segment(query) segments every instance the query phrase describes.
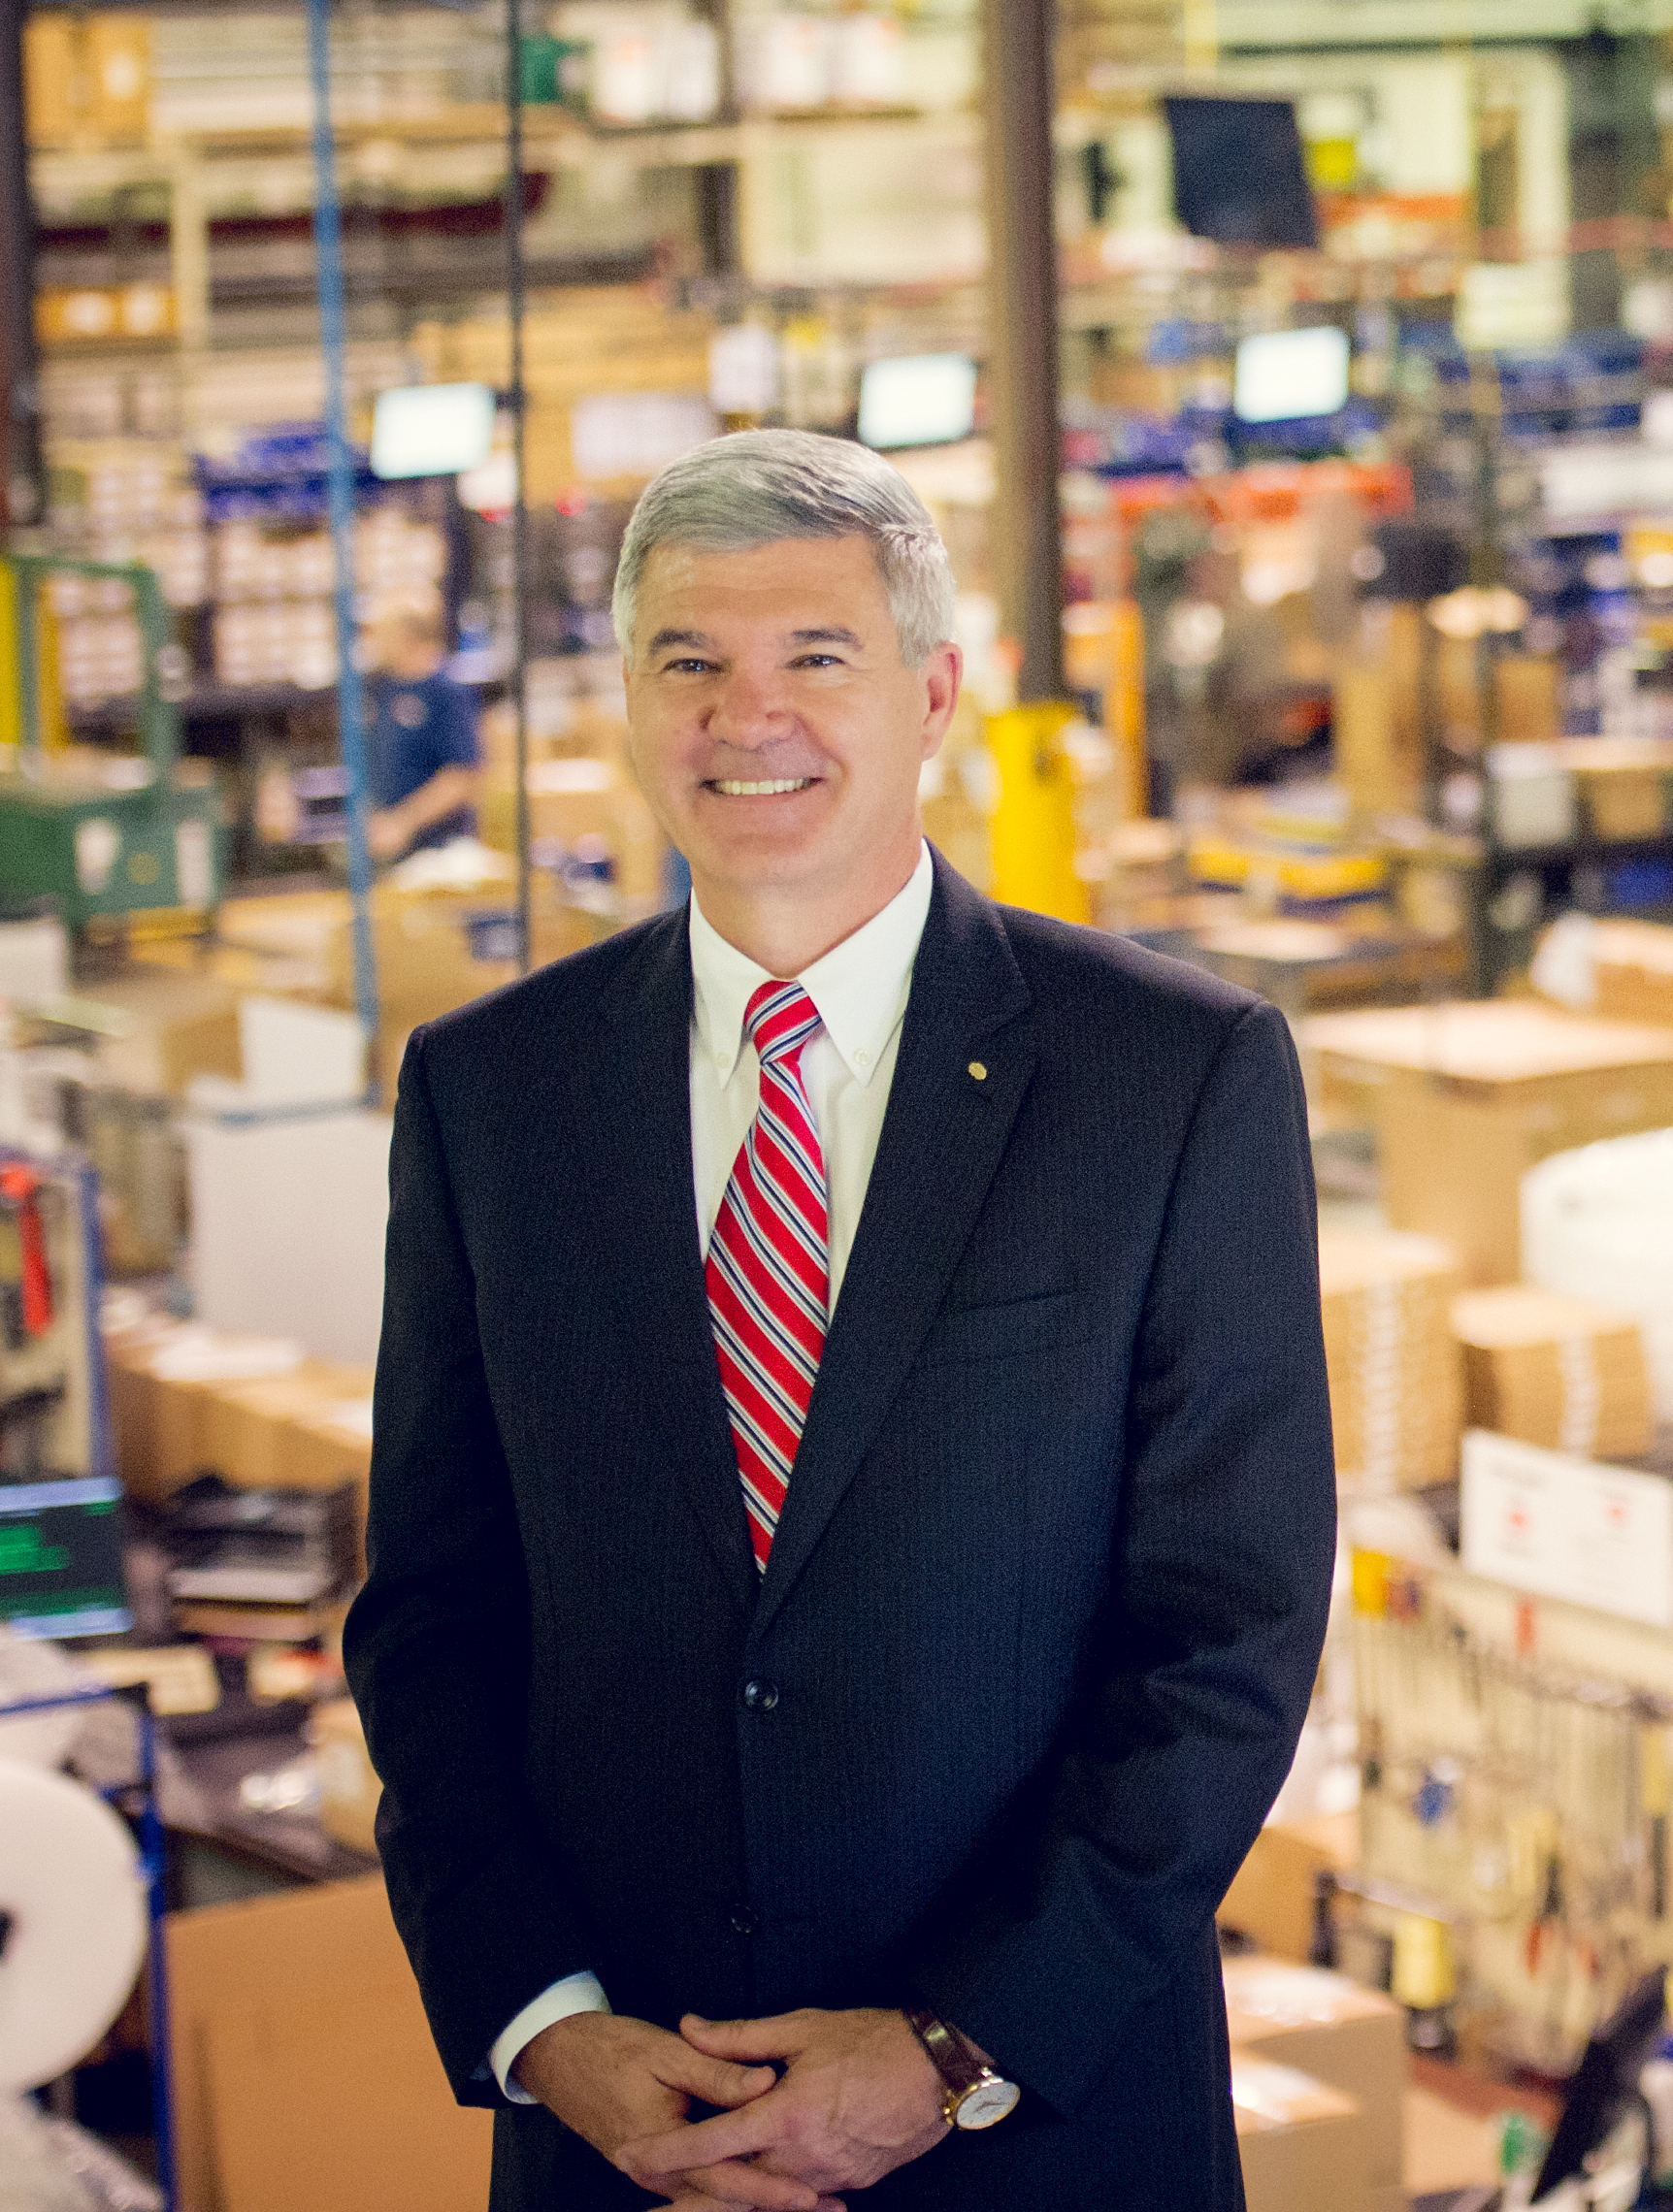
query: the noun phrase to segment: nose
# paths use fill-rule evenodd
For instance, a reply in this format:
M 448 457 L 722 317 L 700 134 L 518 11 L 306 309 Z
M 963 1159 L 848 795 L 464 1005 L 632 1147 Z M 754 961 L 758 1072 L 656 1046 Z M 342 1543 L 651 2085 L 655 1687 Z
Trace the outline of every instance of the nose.
M 795 718 L 772 674 L 736 667 L 728 670 L 712 702 L 707 719 L 707 733 L 713 740 L 752 752 L 794 733 Z

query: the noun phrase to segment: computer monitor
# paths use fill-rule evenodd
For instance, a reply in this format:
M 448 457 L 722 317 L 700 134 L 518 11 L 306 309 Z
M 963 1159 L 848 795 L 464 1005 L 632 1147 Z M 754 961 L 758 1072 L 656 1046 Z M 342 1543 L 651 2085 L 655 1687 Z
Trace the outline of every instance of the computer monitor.
M 19 1636 L 52 1639 L 120 1633 L 131 1627 L 123 1578 L 119 1483 L 107 1476 L 0 1485 L 0 1622 Z
M 1332 416 L 1346 405 L 1349 395 L 1350 345 L 1344 331 L 1330 325 L 1260 334 L 1241 341 L 1236 350 L 1232 411 L 1240 422 L 1253 425 L 1312 420 Z
M 380 393 L 376 401 L 371 457 L 371 469 L 379 479 L 396 480 L 457 474 L 481 465 L 491 450 L 496 407 L 495 395 L 489 387 L 478 383 L 402 387 Z
M 1602 2144 L 1639 2096 L 1638 2079 L 1660 2039 L 1664 2028 L 1666 1967 L 1658 1967 L 1642 1977 L 1610 2019 L 1594 2034 L 1574 2076 L 1534 2190 L 1535 2205 L 1563 2181 L 1581 2172 L 1585 2159 Z
M 975 363 L 964 354 L 948 353 L 892 358 L 871 363 L 863 371 L 857 427 L 860 441 L 877 449 L 895 449 L 953 442 L 969 436 L 973 425 L 977 373 Z
M 1164 101 L 1172 142 L 1176 211 L 1182 224 L 1194 235 L 1227 244 L 1269 247 L 1315 248 L 1319 243 L 1316 206 L 1307 177 L 1294 103 L 1283 99 L 1177 96 Z

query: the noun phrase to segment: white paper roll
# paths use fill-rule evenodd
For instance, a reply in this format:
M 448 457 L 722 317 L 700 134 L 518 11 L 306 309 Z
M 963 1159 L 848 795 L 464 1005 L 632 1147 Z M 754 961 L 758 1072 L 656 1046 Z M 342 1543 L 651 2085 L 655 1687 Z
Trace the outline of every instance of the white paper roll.
M 65 1776 L 0 1759 L 0 1910 L 11 1923 L 0 1957 L 0 2096 L 53 2080 L 85 2055 L 111 2026 L 128 1996 L 146 1951 L 147 1926 L 143 1887 L 132 1838 L 120 1819 L 92 1792 Z
M 86 1671 L 58 1644 L 46 1640 L 25 1640 L 0 1624 L 0 1708 L 77 1692 L 90 1684 Z M 54 1769 L 63 1763 L 86 1716 L 86 1708 L 69 1708 L 37 1711 L 0 1721 L 0 1758 Z

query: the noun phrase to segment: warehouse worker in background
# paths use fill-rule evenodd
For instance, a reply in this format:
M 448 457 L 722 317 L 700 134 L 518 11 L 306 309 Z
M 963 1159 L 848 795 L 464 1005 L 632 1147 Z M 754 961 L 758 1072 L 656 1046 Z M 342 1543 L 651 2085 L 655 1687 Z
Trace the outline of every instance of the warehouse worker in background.
M 346 1629 L 345 1659 L 384 1790 L 377 1827 L 391 1899 L 455 2094 L 495 2108 L 493 2212 L 765 2209 L 782 2212 L 1234 2212 L 1242 2203 L 1214 1912 L 1290 1766 L 1323 1640 L 1333 1556 L 1334 1491 L 1305 1107 L 1286 1024 L 1269 1004 L 1123 940 L 991 904 L 922 842 L 917 779 L 952 718 L 961 675 L 948 556 L 924 506 L 890 464 L 853 443 L 772 430 L 713 440 L 665 470 L 635 510 L 615 584 L 637 776 L 692 874 L 691 902 L 413 1033 L 396 1110 L 366 1583 Z
M 413 851 L 474 834 L 479 779 L 476 699 L 445 673 L 443 617 L 439 598 L 424 595 L 391 599 L 381 602 L 360 636 L 367 673 L 364 692 L 369 849 L 375 860 L 395 861 Z M 295 841 L 303 825 L 303 811 L 290 771 L 275 764 L 261 776 L 256 792 L 256 823 L 260 836 L 273 844 Z
M 440 601 L 429 596 L 392 599 L 382 604 L 365 632 L 369 672 L 364 694 L 369 802 L 368 842 L 373 858 L 386 861 L 474 833 L 479 780 L 476 700 L 473 693 L 444 672 L 445 636 Z

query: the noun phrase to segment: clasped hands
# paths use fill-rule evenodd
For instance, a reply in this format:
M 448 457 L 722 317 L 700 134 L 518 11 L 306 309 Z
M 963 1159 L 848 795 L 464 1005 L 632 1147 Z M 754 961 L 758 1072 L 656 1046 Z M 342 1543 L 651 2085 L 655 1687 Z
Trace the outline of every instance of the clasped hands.
M 644 2022 L 596 2011 L 574 2014 L 536 2036 L 516 2061 L 515 2076 L 530 2093 L 640 2187 L 667 2197 L 675 2212 L 844 2212 L 839 2191 L 864 2188 L 931 2149 L 948 2134 L 939 2077 L 902 2012 L 872 2009 L 831 2011 L 806 2009 L 765 2020 L 714 2023 L 687 2014 L 676 2035 Z M 717 2108 L 713 2117 L 690 2121 L 693 2102 Z

